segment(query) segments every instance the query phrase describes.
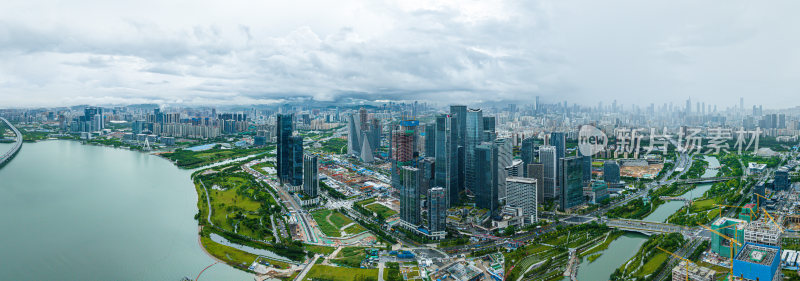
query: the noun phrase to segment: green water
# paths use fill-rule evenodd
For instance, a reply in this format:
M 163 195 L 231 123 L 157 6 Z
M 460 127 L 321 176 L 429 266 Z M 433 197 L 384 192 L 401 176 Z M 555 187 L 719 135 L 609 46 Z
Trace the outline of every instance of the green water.
M 193 217 L 197 211 L 196 203 L 197 197 L 190 179 L 191 171 L 178 169 L 169 162 L 156 156 L 126 150 L 86 145 L 71 141 L 47 141 L 36 143 L 25 143 L 16 157 L 7 165 L 0 169 L 0 275 L 0 280 L 155 280 L 176 281 L 185 276 L 194 279 L 201 270 L 215 262 L 202 251 L 197 242 L 197 224 Z M 253 276 L 223 264 L 217 264 L 206 270 L 200 280 L 253 280 Z M 0 150 L 6 151 L 11 144 L 0 144 Z
M 577 277 L 578 280 L 608 280 L 612 273 L 624 263 L 634 256 L 641 246 L 649 237 L 645 235 L 636 233 L 627 233 L 616 240 L 612 242 L 606 250 L 601 252 L 602 256 L 593 262 L 589 263 L 588 259 L 584 259 L 579 266 Z M 681 201 L 670 201 L 661 205 L 652 213 L 643 219 L 655 222 L 663 222 L 672 214 L 681 208 L 685 204 Z M 690 192 L 685 193 L 682 197 L 692 199 L 700 197 L 711 187 L 711 184 L 703 184 L 698 186 Z M 718 174 L 718 169 L 707 169 L 701 177 L 714 177 Z M 719 166 L 718 160 L 714 157 L 705 157 L 704 160 L 708 162 L 710 167 L 715 167 Z

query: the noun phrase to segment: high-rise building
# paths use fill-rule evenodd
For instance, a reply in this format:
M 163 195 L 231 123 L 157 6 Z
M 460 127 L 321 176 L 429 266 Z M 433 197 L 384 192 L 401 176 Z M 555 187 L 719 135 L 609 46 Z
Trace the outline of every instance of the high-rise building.
M 774 186 L 775 190 L 788 190 L 791 185 L 791 184 L 789 176 L 789 171 L 790 170 L 785 167 L 780 167 L 775 171 L 775 175 Z
M 592 157 L 589 155 L 584 155 L 580 156 L 581 160 L 583 179 L 582 179 L 586 187 L 587 186 L 588 186 L 591 181 L 592 177 Z M 579 149 L 577 154 L 581 154 Z
M 483 141 L 487 141 L 489 142 L 494 141 L 497 135 L 496 130 L 496 118 L 493 116 L 487 116 L 483 117 Z
M 527 164 L 528 178 L 536 179 L 537 183 L 537 190 L 536 195 L 537 203 L 540 204 L 544 203 L 544 196 L 543 198 L 544 190 L 544 165 L 541 163 L 533 163 L 528 165 Z
M 455 128 L 458 120 L 449 115 L 441 115 L 436 117 L 436 134 L 435 165 L 435 185 L 444 188 L 447 193 L 447 206 L 449 207 L 458 202 L 459 198 L 459 169 L 457 137 L 457 132 Z
M 425 124 L 425 141 L 424 150 L 426 156 L 431 157 L 435 157 L 436 132 L 436 123 Z
M 319 184 L 318 169 L 318 160 L 317 156 L 313 155 L 305 154 L 303 160 L 303 190 L 305 194 L 312 198 L 318 197 Z
M 507 205 L 515 207 L 522 208 L 527 223 L 534 223 L 538 220 L 537 211 L 537 184 L 536 179 L 519 177 L 509 177 L 506 179 L 507 193 L 508 194 L 507 201 Z
M 465 171 L 466 178 L 465 181 L 465 188 L 473 193 L 476 186 L 476 179 L 475 151 L 476 146 L 482 142 L 483 142 L 483 120 L 482 111 L 479 109 L 470 109 L 467 111 L 466 122 L 466 135 L 465 160 L 466 160 Z
M 366 109 L 362 107 L 359 110 L 359 118 L 360 124 L 359 124 L 361 131 L 365 131 L 369 130 L 368 114 Z
M 295 186 L 301 186 L 303 183 L 303 137 L 299 136 L 293 136 L 289 138 L 290 143 L 289 145 L 292 151 L 290 163 L 290 174 L 286 176 L 289 180 L 288 179 L 288 184 Z
M 442 232 L 446 231 L 447 203 L 447 195 L 445 189 L 441 187 L 433 187 L 427 192 L 428 206 L 428 229 L 431 233 Z
M 496 145 L 488 142 L 476 146 L 475 151 L 475 165 L 476 169 L 474 189 L 470 191 L 475 195 L 476 207 L 486 209 L 493 213 L 499 207 L 498 177 L 501 173 L 498 173 L 498 150 Z
M 506 191 L 505 178 L 508 176 L 507 169 L 511 167 L 513 163 L 513 153 L 511 144 L 511 140 L 507 138 L 503 138 L 501 139 L 496 139 L 493 143 L 497 151 L 497 173 L 498 195 L 500 202 L 505 202 L 506 196 Z
M 348 121 L 348 155 L 358 156 L 360 154 L 362 147 L 360 139 L 362 135 L 360 125 L 359 117 L 353 114 L 351 114 L 347 117 Z
M 608 160 L 604 162 L 603 169 L 603 178 L 606 183 L 610 185 L 620 183 L 620 166 L 616 161 L 612 160 Z
M 562 186 L 560 181 L 562 177 L 561 172 L 562 171 L 561 167 L 561 163 L 560 159 L 566 157 L 566 138 L 565 133 L 561 132 L 553 132 L 550 134 L 549 145 L 554 146 L 556 150 L 557 173 L 556 180 L 556 187 L 559 191 Z
M 420 201 L 420 178 L 421 174 L 418 168 L 406 166 L 400 168 L 400 185 L 398 189 L 400 192 L 400 218 L 409 225 L 418 226 L 421 222 L 420 214 L 421 210 Z
M 450 105 L 450 115 L 455 119 L 454 126 L 456 151 L 457 163 L 457 182 L 456 189 L 459 193 L 465 189 L 466 173 L 466 167 L 467 163 L 466 158 L 466 143 L 467 109 L 466 105 Z
M 282 183 L 288 182 L 291 177 L 292 171 L 291 172 L 292 166 L 293 144 L 290 140 L 293 134 L 293 128 L 292 115 L 288 114 L 279 114 L 277 117 L 276 132 L 277 144 L 276 169 L 279 181 Z
M 530 164 L 537 162 L 538 157 L 535 144 L 535 139 L 531 137 L 522 140 L 520 148 L 520 157 L 525 167 Z M 528 177 L 527 170 L 526 168 L 522 176 Z
M 556 148 L 548 145 L 546 146 L 541 146 L 539 150 L 540 160 L 543 166 L 543 188 L 544 200 L 551 200 L 557 198 L 559 194 L 556 184 L 556 179 L 558 175 L 557 166 Z
M 406 120 L 400 122 L 392 133 L 390 142 L 389 152 L 391 159 L 392 184 L 399 184 L 399 176 L 400 168 L 405 166 L 416 167 L 416 162 L 417 158 L 416 151 L 418 121 L 412 120 Z
M 561 189 L 560 204 L 559 208 L 563 211 L 568 210 L 581 205 L 584 203 L 583 190 L 583 176 L 582 159 L 576 156 L 572 156 L 559 159 L 561 163 L 560 167 L 561 171 L 559 174 L 561 175 Z

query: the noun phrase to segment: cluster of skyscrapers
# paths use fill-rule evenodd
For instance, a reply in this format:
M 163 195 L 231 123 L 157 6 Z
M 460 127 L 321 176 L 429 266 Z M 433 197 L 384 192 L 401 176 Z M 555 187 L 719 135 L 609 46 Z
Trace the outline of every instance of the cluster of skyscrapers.
M 292 186 L 302 186 L 302 191 L 308 196 L 312 198 L 317 197 L 319 188 L 318 165 L 318 158 L 314 155 L 304 154 L 303 149 L 303 137 L 294 135 L 294 124 L 293 115 L 289 114 L 278 114 L 276 126 L 277 150 L 276 168 L 278 178 L 281 184 Z
M 568 156 L 566 152 L 566 135 L 562 132 L 553 132 L 546 136 L 543 144 L 539 144 L 531 137 L 523 139 L 521 144 L 520 159 L 514 159 L 511 138 L 497 137 L 495 116 L 484 116 L 482 109 L 471 109 L 461 105 L 452 105 L 448 114 L 436 115 L 430 123 L 422 124 L 410 118 L 406 118 L 390 126 L 388 157 L 391 163 L 392 186 L 399 192 L 400 204 L 400 217 L 407 226 L 423 229 L 429 233 L 444 233 L 446 224 L 447 210 L 452 207 L 473 203 L 477 208 L 486 209 L 492 218 L 497 218 L 508 207 L 514 208 L 524 215 L 526 224 L 537 221 L 537 205 L 550 200 L 563 211 L 585 204 L 584 187 L 591 185 L 591 155 Z M 364 155 L 377 149 L 363 144 L 380 141 L 380 125 L 370 122 L 360 122 L 368 118 L 363 107 L 358 113 L 348 116 L 348 153 L 367 162 Z M 422 215 L 423 207 L 427 207 L 428 213 L 426 226 Z

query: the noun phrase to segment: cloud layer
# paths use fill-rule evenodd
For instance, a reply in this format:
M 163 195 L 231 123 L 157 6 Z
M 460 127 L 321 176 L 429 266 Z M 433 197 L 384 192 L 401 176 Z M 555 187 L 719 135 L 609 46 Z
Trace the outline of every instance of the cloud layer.
M 531 102 L 536 94 L 548 101 L 568 101 L 591 105 L 616 99 L 623 103 L 679 102 L 687 97 L 721 105 L 735 105 L 741 95 L 750 103 L 783 106 L 798 93 L 797 33 L 800 22 L 793 15 L 794 2 L 713 1 L 700 3 L 686 0 L 656 2 L 567 0 L 539 1 L 413 1 L 409 0 L 379 1 L 153 1 L 30 1 L 3 1 L 0 8 L 0 107 L 143 103 L 232 104 L 269 104 L 300 99 L 335 101 L 350 98 L 377 100 L 422 100 L 436 102 Z

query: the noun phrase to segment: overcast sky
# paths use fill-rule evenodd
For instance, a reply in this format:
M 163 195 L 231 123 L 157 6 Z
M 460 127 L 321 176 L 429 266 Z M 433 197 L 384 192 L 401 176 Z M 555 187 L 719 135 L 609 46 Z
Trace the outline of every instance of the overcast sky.
M 336 101 L 351 97 L 373 100 L 421 100 L 444 103 L 474 103 L 492 101 L 531 103 L 537 94 L 545 101 L 566 101 L 589 105 L 608 104 L 615 98 L 621 103 L 683 103 L 686 98 L 730 107 L 744 96 L 746 107 L 756 103 L 771 107 L 788 107 L 800 104 L 800 1 L 713 1 L 679 0 L 658 1 L 624 0 L 483 1 L 355 0 L 319 1 L 300 0 L 284 1 L 259 0 L 191 1 L 151 0 L 123 1 L 95 0 L 48 1 L 38 0 L 5 0 L 0 3 L 0 107 L 146 103 L 227 104 L 271 104 L 293 99 Z

